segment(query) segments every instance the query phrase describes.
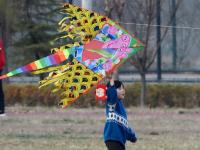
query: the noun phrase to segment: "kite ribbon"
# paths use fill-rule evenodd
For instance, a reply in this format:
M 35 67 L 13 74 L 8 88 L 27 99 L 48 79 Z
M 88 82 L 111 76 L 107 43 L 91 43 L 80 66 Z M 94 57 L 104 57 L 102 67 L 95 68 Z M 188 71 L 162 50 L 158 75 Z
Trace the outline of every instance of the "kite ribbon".
M 58 52 L 51 55 L 45 57 L 33 62 L 21 67 L 14 70 L 4 75 L 0 76 L 0 80 L 5 78 L 13 76 L 18 74 L 23 73 L 31 72 L 36 70 L 45 68 L 53 65 L 57 65 L 63 62 L 68 59 L 70 52 L 69 54 L 69 49 L 65 49 L 67 50 L 59 51 Z

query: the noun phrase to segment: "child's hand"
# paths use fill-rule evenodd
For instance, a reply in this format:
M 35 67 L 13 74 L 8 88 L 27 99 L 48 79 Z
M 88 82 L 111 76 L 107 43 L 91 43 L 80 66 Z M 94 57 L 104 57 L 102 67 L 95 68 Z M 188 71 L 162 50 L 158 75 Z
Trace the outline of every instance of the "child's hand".
M 134 139 L 130 141 L 133 143 L 136 143 L 137 142 L 137 138 Z
M 110 82 L 110 86 L 113 86 L 114 84 L 114 79 L 113 74 L 106 74 L 106 78 L 108 82 L 109 81 Z
M 113 76 L 110 80 L 110 85 L 113 86 L 114 84 L 114 80 Z

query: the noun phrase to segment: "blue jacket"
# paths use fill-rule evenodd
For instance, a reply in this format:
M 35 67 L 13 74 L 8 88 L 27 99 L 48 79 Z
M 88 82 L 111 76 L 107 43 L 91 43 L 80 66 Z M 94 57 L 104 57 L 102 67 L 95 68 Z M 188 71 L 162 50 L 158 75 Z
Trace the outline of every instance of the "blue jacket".
M 104 141 L 112 140 L 117 141 L 125 145 L 127 139 L 128 141 L 134 142 L 137 140 L 136 135 L 132 129 L 128 126 L 127 116 L 126 111 L 122 102 L 119 98 L 118 100 L 116 88 L 113 86 L 111 87 L 109 87 L 107 91 L 107 95 L 108 97 L 106 103 L 106 121 L 104 131 Z

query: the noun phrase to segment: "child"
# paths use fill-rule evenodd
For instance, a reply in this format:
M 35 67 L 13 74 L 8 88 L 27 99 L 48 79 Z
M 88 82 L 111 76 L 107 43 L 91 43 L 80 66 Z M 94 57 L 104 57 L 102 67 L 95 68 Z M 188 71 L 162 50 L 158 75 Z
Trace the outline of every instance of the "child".
M 135 134 L 133 130 L 128 126 L 126 110 L 125 109 L 122 100 L 124 100 L 125 95 L 125 91 L 124 86 L 122 82 L 118 80 L 113 81 L 115 80 L 112 77 L 107 85 L 108 89 L 107 90 L 106 112 L 106 121 L 104 131 L 104 140 L 108 150 L 125 150 L 125 146 L 126 140 L 128 140 L 134 143 L 135 141 L 136 143 L 137 139 Z

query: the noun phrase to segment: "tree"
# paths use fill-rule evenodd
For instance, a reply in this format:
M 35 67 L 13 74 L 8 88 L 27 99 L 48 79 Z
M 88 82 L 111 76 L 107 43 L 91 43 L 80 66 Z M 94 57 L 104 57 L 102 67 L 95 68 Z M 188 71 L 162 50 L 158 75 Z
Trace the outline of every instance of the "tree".
M 141 77 L 141 81 L 142 85 L 141 90 L 141 94 L 140 103 L 141 107 L 143 107 L 145 103 L 146 99 L 146 95 L 147 91 L 146 86 L 146 74 L 148 70 L 152 65 L 154 62 L 157 55 L 157 49 L 155 37 L 156 33 L 154 28 L 151 27 L 152 24 L 155 24 L 156 16 L 157 18 L 156 5 L 156 1 L 154 0 L 135 0 L 134 2 L 130 0 L 128 0 L 126 4 L 127 4 L 127 10 L 133 13 L 130 13 L 131 17 L 131 22 L 138 23 L 142 23 L 142 22 L 146 23 L 146 26 L 139 26 L 141 27 L 136 26 L 131 30 L 135 33 L 136 37 L 139 36 L 145 46 L 144 49 L 139 52 L 135 55 L 131 61 L 132 65 L 134 65 L 137 69 L 138 70 Z M 172 15 L 167 18 L 165 17 L 165 21 L 167 19 L 168 21 L 167 25 L 170 25 L 181 3 L 181 0 L 177 0 L 176 7 Z M 162 31 L 161 40 L 159 44 L 157 45 L 161 45 L 168 31 L 168 28 L 164 28 Z M 165 6 L 167 1 L 166 0 L 162 0 L 161 3 L 161 8 Z
M 4 33 L 5 29 L 4 31 L 5 27 L 5 14 L 6 10 L 5 9 L 6 1 L 4 0 L 2 1 L 0 1 L 0 37 L 3 37 Z
M 18 17 L 20 18 L 20 19 L 17 26 L 18 29 L 18 33 L 20 33 L 20 37 L 16 40 L 15 44 L 19 49 L 24 51 L 27 59 L 28 57 L 30 62 L 30 58 L 34 59 L 38 59 L 42 56 L 46 55 L 49 51 L 51 46 L 49 41 L 50 41 L 55 38 L 55 34 L 57 29 L 57 23 L 56 19 L 57 19 L 55 15 L 58 13 L 58 5 L 56 1 L 52 0 L 47 0 L 41 1 L 37 0 L 33 1 L 29 0 L 21 0 L 22 5 L 21 6 L 22 11 L 21 12 Z

